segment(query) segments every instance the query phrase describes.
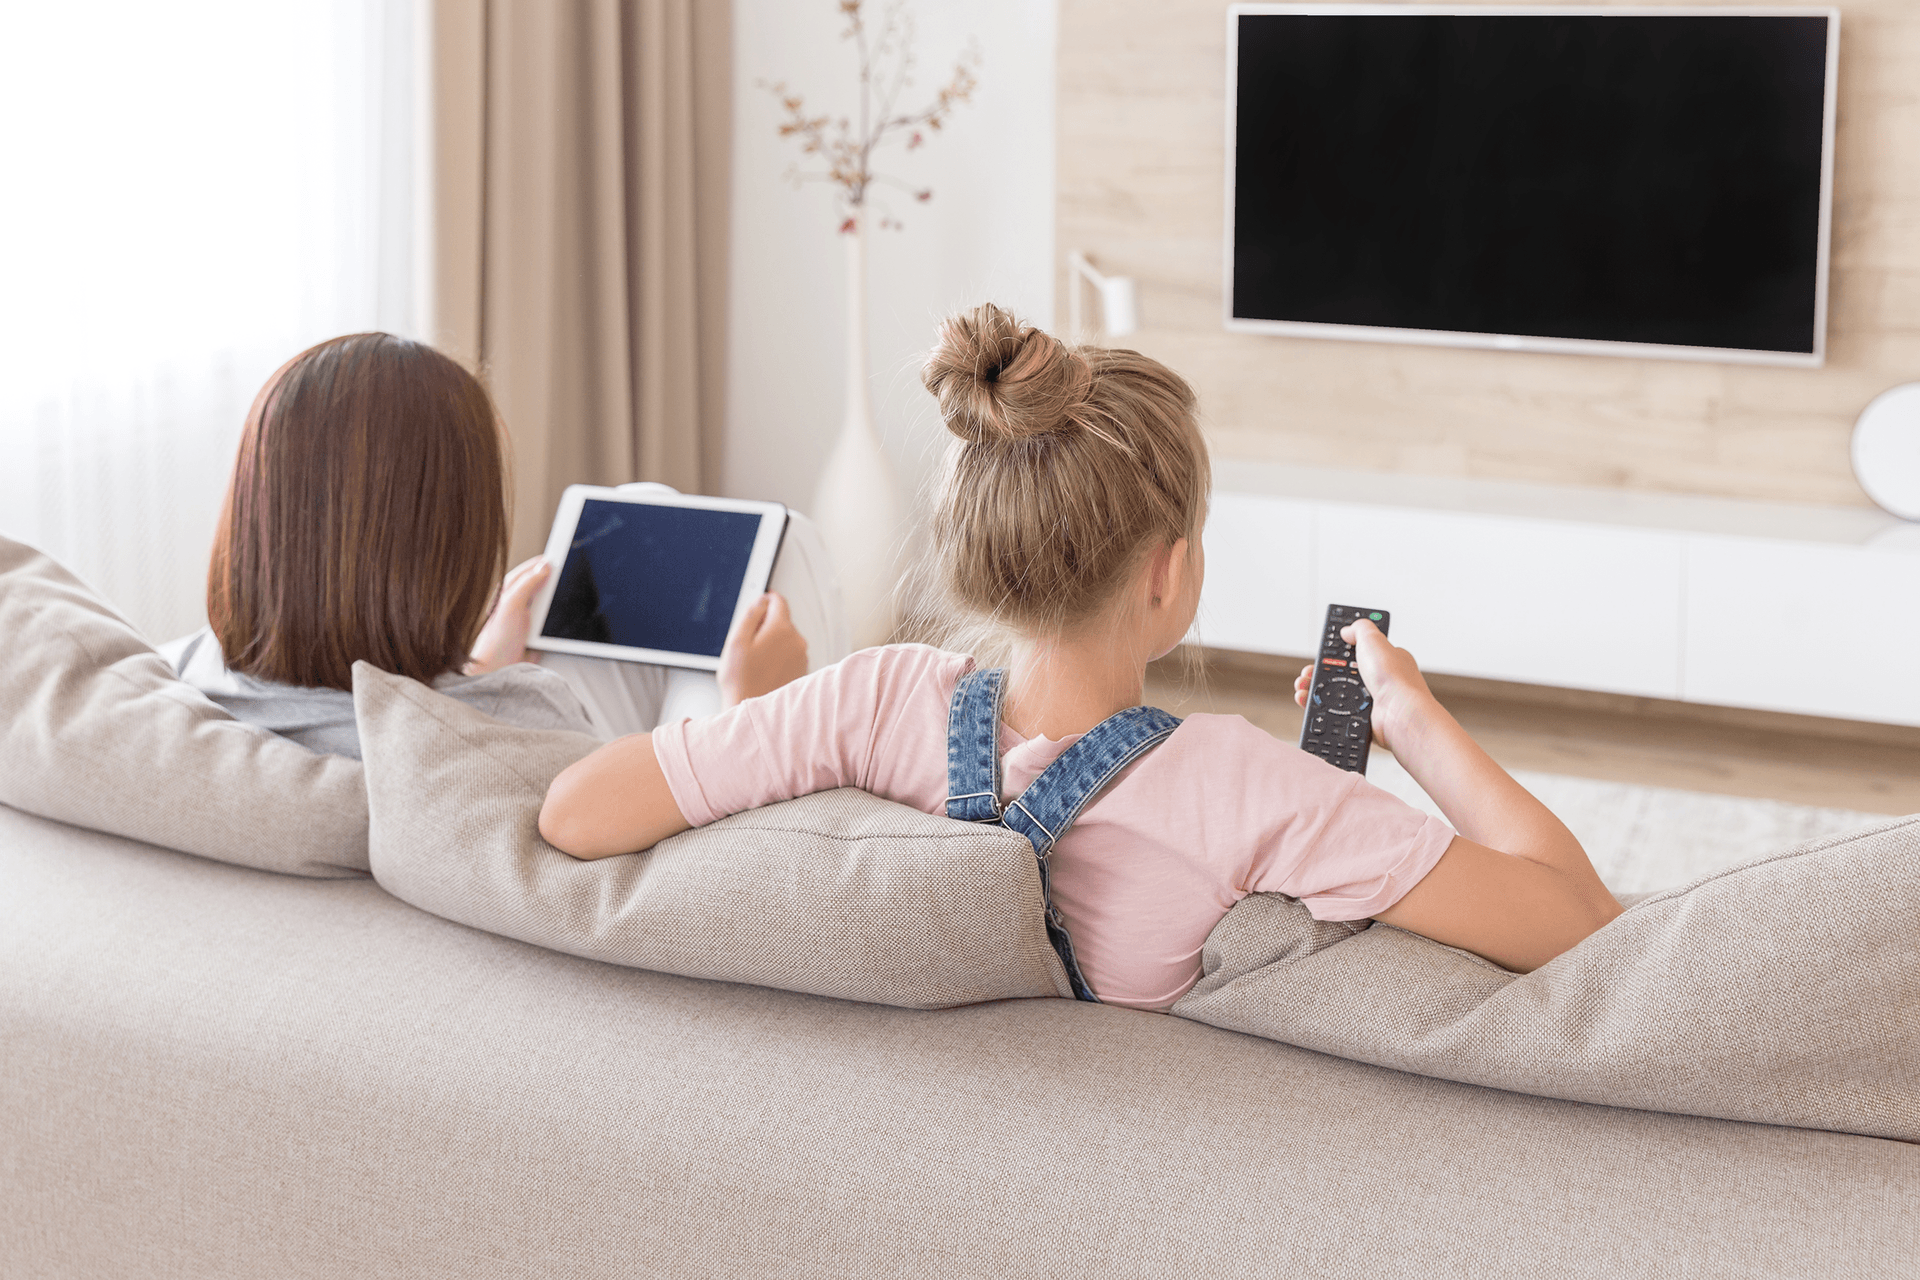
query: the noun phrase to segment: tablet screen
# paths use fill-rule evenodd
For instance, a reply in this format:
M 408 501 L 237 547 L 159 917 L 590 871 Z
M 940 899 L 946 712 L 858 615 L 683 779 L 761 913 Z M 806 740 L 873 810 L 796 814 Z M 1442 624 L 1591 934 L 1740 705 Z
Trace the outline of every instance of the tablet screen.
M 585 499 L 541 632 L 544 637 L 719 657 L 761 522 L 758 514 Z

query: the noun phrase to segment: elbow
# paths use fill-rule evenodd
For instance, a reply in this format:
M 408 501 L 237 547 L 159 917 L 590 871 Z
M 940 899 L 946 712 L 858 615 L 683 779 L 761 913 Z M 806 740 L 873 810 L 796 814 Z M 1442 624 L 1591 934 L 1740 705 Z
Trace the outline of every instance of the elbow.
M 593 852 L 581 811 L 581 790 L 576 776 L 577 764 L 559 774 L 550 785 L 538 817 L 538 830 L 542 839 L 559 851 L 577 859 L 589 859 L 604 855 Z
M 1584 915 L 1580 923 L 1578 936 L 1569 946 L 1577 945 L 1623 915 L 1625 910 L 1609 891 L 1601 886 L 1584 901 Z
M 1561 915 L 1558 935 L 1534 955 L 1524 958 L 1521 963 L 1506 966 L 1517 972 L 1528 973 L 1571 951 L 1624 913 L 1624 907 L 1602 888 L 1592 895 L 1585 895 Z
M 553 795 L 551 791 L 541 809 L 538 820 L 538 832 L 542 839 L 552 847 L 570 856 L 578 857 L 576 837 L 563 809 L 555 805 Z

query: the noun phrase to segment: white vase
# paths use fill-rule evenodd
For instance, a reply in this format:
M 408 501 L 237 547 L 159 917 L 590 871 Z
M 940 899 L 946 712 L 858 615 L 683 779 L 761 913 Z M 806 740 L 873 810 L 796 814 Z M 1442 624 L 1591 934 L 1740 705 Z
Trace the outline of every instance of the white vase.
M 855 649 L 887 642 L 895 626 L 895 590 L 901 566 L 900 553 L 908 538 L 906 506 L 898 479 L 883 450 L 873 420 L 867 338 L 866 248 L 864 214 L 856 214 L 853 229 L 842 233 L 846 255 L 848 300 L 846 406 L 842 428 L 817 484 L 810 513 L 837 568 Z

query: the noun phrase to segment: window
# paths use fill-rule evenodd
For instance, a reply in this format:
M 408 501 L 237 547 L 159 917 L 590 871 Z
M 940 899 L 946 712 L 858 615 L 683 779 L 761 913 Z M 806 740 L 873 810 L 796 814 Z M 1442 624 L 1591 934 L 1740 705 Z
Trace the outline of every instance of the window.
M 0 26 L 0 382 L 0 532 L 35 543 L 72 567 L 156 642 L 201 626 L 207 552 L 239 432 L 255 391 L 278 365 L 308 345 L 336 334 L 375 328 L 415 331 L 415 0 L 171 0 L 167 3 L 90 0 L 84 5 L 10 5 Z

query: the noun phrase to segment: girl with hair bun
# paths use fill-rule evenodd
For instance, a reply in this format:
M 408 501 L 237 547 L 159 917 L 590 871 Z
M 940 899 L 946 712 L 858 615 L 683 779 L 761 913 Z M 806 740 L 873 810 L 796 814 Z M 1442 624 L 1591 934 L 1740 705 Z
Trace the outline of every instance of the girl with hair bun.
M 539 819 L 543 836 L 578 859 L 626 853 L 727 814 L 816 791 L 851 785 L 931 813 L 1004 825 L 1029 838 L 1039 859 L 1049 933 L 1080 998 L 1164 1011 L 1199 979 L 1204 940 L 1230 907 L 1250 891 L 1290 894 L 1323 920 L 1381 919 L 1520 971 L 1536 968 L 1620 914 L 1573 835 L 1476 745 L 1430 694 L 1412 657 L 1363 620 L 1346 633 L 1374 699 L 1373 731 L 1452 819 L 1450 826 L 1232 715 L 1172 715 L 1141 704 L 1146 667 L 1189 633 L 1200 595 L 1209 465 L 1189 385 L 1165 366 L 1132 350 L 1074 348 L 988 304 L 947 320 L 923 376 L 954 436 L 932 529 L 932 568 L 954 609 L 1009 636 L 1012 658 L 1006 669 L 983 670 L 970 655 L 917 644 L 872 648 L 705 722 L 675 724 L 609 743 L 556 778 Z

